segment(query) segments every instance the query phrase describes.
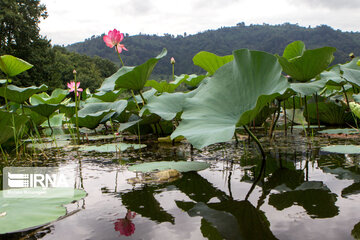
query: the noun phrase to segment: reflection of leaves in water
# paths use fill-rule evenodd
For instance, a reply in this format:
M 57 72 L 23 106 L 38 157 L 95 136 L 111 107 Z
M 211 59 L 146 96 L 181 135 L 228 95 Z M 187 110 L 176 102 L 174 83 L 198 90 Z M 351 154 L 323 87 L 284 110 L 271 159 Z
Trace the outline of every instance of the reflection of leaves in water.
M 353 239 L 360 240 L 360 222 L 356 224 L 353 229 L 351 233 L 351 235 L 355 238 Z
M 174 223 L 174 217 L 162 209 L 158 201 L 154 197 L 154 192 L 158 187 L 153 187 L 145 186 L 144 188 L 136 190 L 126 193 L 120 193 L 123 204 L 129 209 L 143 216 L 143 217 L 147 217 L 154 221 L 161 222 L 169 222 Z
M 191 217 L 199 216 L 203 217 L 202 222 L 201 230 L 204 237 L 208 237 L 208 239 L 260 239 L 276 239 L 273 235 L 269 228 L 269 223 L 263 213 L 255 208 L 249 201 L 239 201 L 229 200 L 218 203 L 212 203 L 208 204 L 202 203 L 193 203 L 177 201 L 176 203 L 179 208 L 188 212 Z M 213 231 L 215 235 L 211 234 Z M 215 238 L 210 238 L 209 236 L 213 237 Z M 189 209 L 192 205 L 193 207 Z
M 203 219 L 201 219 L 201 225 L 200 229 L 204 237 L 208 238 L 210 240 L 222 240 L 223 238 L 216 228 L 213 227 L 210 222 L 206 221 L 203 217 Z
M 269 204 L 280 210 L 290 207 L 296 204 L 303 207 L 312 218 L 329 218 L 338 215 L 339 210 L 335 203 L 337 199 L 336 194 L 330 192 L 330 190 L 321 182 L 313 181 L 305 182 L 294 190 L 277 194 L 271 194 L 269 198 Z
M 270 224 L 267 219 L 263 212 L 257 209 L 248 201 L 236 201 L 231 200 L 218 203 L 207 204 L 209 207 L 216 210 L 230 213 L 236 218 L 240 235 L 237 236 L 236 239 L 250 239 L 267 240 L 276 239 L 272 233 L 269 228 Z
M 187 172 L 189 173 L 184 173 L 182 178 L 173 183 L 177 188 L 188 196 L 188 197 L 197 202 L 208 202 L 211 198 L 216 197 L 220 199 L 226 198 L 227 200 L 228 196 L 225 193 L 218 189 L 213 186 L 212 184 L 202 177 L 196 172 Z
M 264 188 L 270 190 L 275 188 L 281 185 L 284 185 L 292 190 L 301 185 L 304 181 L 304 176 L 303 171 L 299 170 L 294 170 L 286 168 L 278 168 L 269 178 L 267 182 L 264 184 Z
M 360 182 L 356 182 L 351 185 L 347 187 L 342 190 L 341 195 L 342 197 L 346 197 L 350 195 L 357 194 L 359 194 L 360 192 Z

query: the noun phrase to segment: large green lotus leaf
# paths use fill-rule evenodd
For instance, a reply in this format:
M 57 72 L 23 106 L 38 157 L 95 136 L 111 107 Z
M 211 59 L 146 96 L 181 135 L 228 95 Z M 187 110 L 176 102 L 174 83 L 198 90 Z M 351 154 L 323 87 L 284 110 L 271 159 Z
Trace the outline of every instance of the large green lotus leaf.
M 163 80 L 159 82 L 155 80 L 148 80 L 145 85 L 145 87 L 151 87 L 157 90 L 157 92 L 161 93 L 166 92 L 170 93 L 174 92 L 176 88 L 180 86 L 180 84 L 186 80 L 189 76 L 190 75 L 187 75 L 183 74 L 179 76 L 175 76 L 175 80 L 173 81 L 168 82 L 165 80 Z
M 79 116 L 85 116 L 85 115 L 94 113 L 106 110 L 111 110 L 115 112 L 117 114 L 121 114 L 123 110 L 127 107 L 127 103 L 128 104 L 126 100 L 119 100 L 115 102 L 107 102 L 89 103 L 85 104 L 83 108 L 78 112 L 79 114 Z
M 327 129 L 320 131 L 318 131 L 318 133 L 325 134 L 357 134 L 360 132 L 356 129 L 348 128 L 343 129 L 345 128 L 339 128 L 335 129 Z
M 287 45 L 288 46 L 284 49 L 283 56 L 283 57 L 289 60 L 294 58 L 296 57 L 300 57 L 304 54 L 305 50 L 306 50 L 305 45 L 302 41 L 295 41 L 291 43 Z
M 91 112 L 86 110 L 80 113 L 81 109 L 79 112 L 78 121 L 79 127 L 85 127 L 91 129 L 95 129 L 102 121 L 105 116 L 114 111 L 110 109 L 106 109 L 104 110 L 100 110 L 96 112 Z M 75 117 L 73 117 L 71 121 L 75 123 Z
M 56 114 L 50 117 L 50 119 L 49 119 L 51 127 L 62 127 L 63 123 L 63 122 L 65 115 L 66 114 L 62 113 L 60 114 Z M 42 127 L 49 127 L 48 122 L 49 121 L 46 121 L 41 124 Z
M 69 204 L 75 200 L 80 200 L 86 196 L 86 192 L 75 188 L 73 196 L 69 195 L 68 190 L 65 191 L 61 188 L 48 188 L 46 191 L 46 197 L 38 198 L 40 197 L 26 198 L 8 198 L 5 196 L 9 194 L 15 189 L 0 191 L 0 213 L 5 213 L 5 216 L 0 217 L 0 234 L 10 233 L 41 226 L 54 221 L 60 217 L 66 215 L 66 208 L 62 205 Z M 33 191 L 35 195 L 40 190 L 33 188 L 28 188 L 27 193 Z
M 69 103 L 65 105 L 61 105 L 60 109 L 60 113 L 65 113 L 65 116 L 69 118 L 71 118 L 75 113 L 75 103 L 73 102 L 71 103 Z
M 55 112 L 55 111 L 59 109 L 61 105 L 59 104 L 37 104 L 39 105 L 35 105 L 23 106 L 29 108 L 33 111 L 41 115 L 42 116 L 47 117 L 51 117 L 49 116 Z
M 334 153 L 345 154 L 360 154 L 360 146 L 356 145 L 329 145 L 331 146 L 321 147 L 320 149 L 321 151 L 326 152 Z
M 14 137 L 14 124 L 15 126 L 15 133 L 17 134 L 20 128 L 25 125 L 25 124 L 29 119 L 27 116 L 15 114 L 16 113 L 12 113 L 1 111 L 0 112 L 0 123 L 1 129 L 0 140 L 0 144 L 2 144 L 13 137 Z
M 30 103 L 33 105 L 42 104 L 46 103 L 47 104 L 60 104 L 63 100 L 68 94 L 69 92 L 68 90 L 60 89 L 54 89 L 50 97 L 46 92 L 45 92 L 33 95 L 30 99 Z
M 98 92 L 93 94 L 92 97 L 95 98 L 102 100 L 104 102 L 113 102 L 118 99 L 120 95 L 124 90 L 125 89 L 121 89 L 119 90 L 104 92 Z
M 146 111 L 144 110 L 148 110 L 152 113 L 154 113 L 166 120 L 172 120 L 177 114 L 183 110 L 184 102 L 185 104 L 185 99 L 189 98 L 195 95 L 197 91 L 198 90 L 196 90 L 186 93 L 179 92 L 175 93 L 163 93 L 162 95 L 158 96 L 153 96 L 153 97 L 149 99 L 148 103 L 144 106 L 140 112 L 140 117 Z
M 4 56 L 0 56 L 0 68 L 7 76 L 12 77 L 17 75 L 33 67 L 31 64 L 19 58 L 9 55 L 2 55 Z
M 142 90 L 146 82 L 150 76 L 152 72 L 158 61 L 162 58 L 167 55 L 167 50 L 163 49 L 161 53 L 157 56 L 148 60 L 148 61 L 141 65 L 133 67 L 129 67 L 125 66 L 120 68 L 116 73 L 109 77 L 105 79 L 101 86 L 99 90 L 102 91 L 112 91 L 115 89 L 123 88 L 135 90 Z
M 359 118 L 360 118 L 360 104 L 358 104 L 354 102 L 350 102 L 349 105 L 352 112 Z
M 333 67 L 328 71 L 324 71 L 320 74 L 319 78 L 326 81 L 327 85 L 336 86 L 342 86 L 347 83 L 346 82 L 346 81 L 341 75 L 340 65 L 336 65 Z
M 200 86 L 198 92 L 191 98 L 186 99 L 181 123 L 171 136 L 172 139 L 181 135 L 187 138 L 187 140 L 197 148 L 201 148 L 214 143 L 227 141 L 231 139 L 234 134 L 236 125 L 244 125 L 252 121 L 265 105 L 284 93 L 290 86 L 286 79 L 281 75 L 282 69 L 276 58 L 272 55 L 264 52 L 241 49 L 233 52 L 234 56 L 234 61 L 228 63 L 219 69 L 212 77 L 208 79 L 207 83 Z
M 152 88 L 151 89 L 142 93 L 143 96 L 146 101 L 148 101 L 157 91 L 156 89 Z M 135 95 L 135 98 L 138 104 L 142 103 L 143 101 L 140 95 Z M 133 102 L 133 98 L 132 97 L 128 100 Z M 136 105 L 133 106 L 136 107 Z
M 339 66 L 343 74 L 342 75 L 343 78 L 345 79 L 349 82 L 356 85 L 358 87 L 360 87 L 360 66 L 356 64 L 359 59 L 359 57 L 355 58 L 350 62 Z
M 210 167 L 210 164 L 205 162 L 187 161 L 158 161 L 160 162 L 155 162 L 143 163 L 135 165 L 132 166 L 127 169 L 131 171 L 144 172 L 149 172 L 157 170 L 161 171 L 164 170 L 170 169 L 174 169 L 180 172 L 200 171 Z
M 204 75 L 200 75 L 192 74 L 183 82 L 187 85 L 192 88 L 194 88 L 198 86 L 203 80 L 206 76 Z
M 39 92 L 42 92 L 47 90 L 49 88 L 45 85 L 43 84 L 39 87 L 33 86 L 24 88 L 18 87 L 14 85 L 8 85 L 6 91 L 6 98 L 11 101 L 21 104 L 25 102 L 27 100 L 33 95 Z M 5 92 L 5 87 L 1 87 L 0 90 L 0 96 L 4 98 Z
M 316 80 L 318 81 L 314 81 L 303 83 L 291 83 L 291 89 L 297 93 L 301 94 L 303 96 L 311 96 L 317 92 L 318 92 L 324 88 L 327 82 L 326 80 Z
M 286 57 L 276 55 L 284 71 L 288 74 L 294 79 L 298 81 L 305 82 L 310 80 L 314 78 L 328 67 L 328 65 L 332 62 L 334 58 L 333 54 L 337 48 L 327 47 L 320 48 L 311 50 L 307 50 L 303 52 L 303 55 L 295 57 L 291 59 L 287 59 Z
M 213 75 L 216 71 L 218 69 L 225 64 L 232 61 L 235 57 L 233 55 L 229 55 L 221 57 L 209 52 L 203 51 L 202 51 L 198 53 L 193 57 L 193 63 L 207 71 L 210 75 Z
M 144 144 L 136 144 L 118 143 L 113 143 L 111 144 L 104 144 L 97 146 L 83 146 L 79 148 L 79 151 L 88 152 L 92 151 L 101 152 L 115 152 L 124 151 L 130 148 L 137 150 L 138 149 L 144 148 L 147 146 Z
M 330 100 L 325 99 L 325 101 L 322 101 L 322 98 L 319 98 L 318 107 L 319 117 L 320 121 L 322 124 L 331 125 L 345 125 L 348 121 L 348 123 L 352 123 L 353 122 L 353 118 L 350 112 L 347 112 L 347 106 L 343 105 L 345 106 L 340 105 L 340 106 L 334 102 Z M 311 124 L 317 124 L 317 116 L 316 103 L 308 103 L 307 110 L 308 108 L 309 114 L 309 119 Z M 308 112 L 304 111 L 304 117 L 307 118 L 307 113 Z

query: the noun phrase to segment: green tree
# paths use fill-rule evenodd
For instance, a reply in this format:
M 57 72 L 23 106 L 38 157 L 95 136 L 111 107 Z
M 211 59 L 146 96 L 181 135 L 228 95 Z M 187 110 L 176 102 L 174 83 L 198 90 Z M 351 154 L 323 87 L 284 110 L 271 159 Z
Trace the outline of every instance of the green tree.
M 34 68 L 14 79 L 15 84 L 20 86 L 39 85 L 42 83 L 46 83 L 51 80 L 53 69 L 52 65 L 55 59 L 55 56 L 51 48 L 50 41 L 40 35 L 38 25 L 41 19 L 45 19 L 47 16 L 46 7 L 37 0 L 0 0 L 0 55 L 9 54 L 18 57 L 27 61 L 34 65 Z

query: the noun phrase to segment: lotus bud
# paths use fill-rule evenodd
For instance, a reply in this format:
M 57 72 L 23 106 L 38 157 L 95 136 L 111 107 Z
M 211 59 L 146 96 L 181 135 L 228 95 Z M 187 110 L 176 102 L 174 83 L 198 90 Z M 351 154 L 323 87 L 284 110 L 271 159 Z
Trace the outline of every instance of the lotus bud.
M 173 56 L 170 61 L 172 63 L 170 64 L 175 64 L 175 60 Z
M 76 70 L 74 68 L 73 73 L 74 75 L 77 74 Z

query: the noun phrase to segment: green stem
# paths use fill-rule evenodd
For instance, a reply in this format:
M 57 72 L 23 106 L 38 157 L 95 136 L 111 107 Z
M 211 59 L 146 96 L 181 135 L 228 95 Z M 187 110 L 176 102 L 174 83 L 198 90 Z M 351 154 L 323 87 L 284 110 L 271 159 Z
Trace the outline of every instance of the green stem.
M 175 77 L 174 72 L 174 65 L 176 64 L 172 64 L 172 80 L 174 81 L 175 80 L 174 75 Z
M 139 93 L 142 99 L 144 105 L 147 103 L 146 100 L 142 94 L 142 92 L 143 91 L 139 90 Z
M 53 130 L 50 123 L 49 117 L 47 117 L 48 124 L 51 131 L 51 137 L 53 134 Z
M 305 106 L 305 110 L 307 118 L 306 121 L 307 119 L 308 130 L 309 132 L 310 128 L 310 121 L 308 107 L 306 94 L 304 97 Z
M 286 103 L 284 100 L 283 104 L 284 103 L 283 107 L 284 109 L 284 117 L 285 131 L 285 136 L 287 136 L 287 123 L 286 108 Z
M 78 95 L 77 88 L 77 82 L 76 73 L 74 73 L 75 91 L 74 89 L 75 99 L 75 112 L 76 116 L 75 120 L 77 136 L 77 144 L 81 143 L 80 142 L 79 123 L 78 125 L 78 98 L 77 93 Z
M 318 129 L 320 129 L 320 120 L 319 115 L 318 100 L 318 95 L 319 94 L 315 93 L 315 97 L 316 107 L 317 115 Z
M 344 89 L 344 84 L 342 87 L 345 97 L 347 103 L 348 109 L 350 109 L 349 102 L 346 92 L 345 87 Z
M 136 100 L 133 90 L 131 90 L 132 96 L 137 107 L 140 112 L 140 108 Z
M 260 142 L 254 134 L 250 131 L 246 125 L 243 125 L 244 128 L 251 138 L 256 142 L 260 149 L 263 159 L 264 162 L 266 158 L 265 151 Z
M 122 65 L 123 68 L 124 64 L 124 63 L 121 57 L 119 51 L 118 53 L 118 49 L 116 45 L 115 48 L 118 55 L 118 57 Z
M 6 94 L 8 83 L 8 79 L 9 81 L 8 74 L 7 76 L 5 86 L 4 93 L 5 105 L 8 112 L 9 112 L 9 108 L 7 99 Z

